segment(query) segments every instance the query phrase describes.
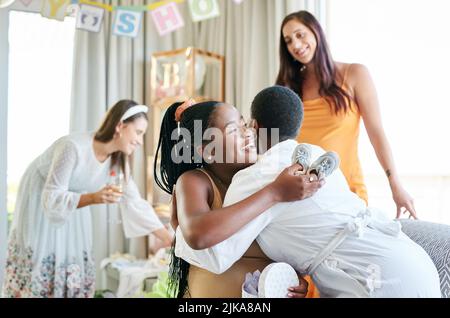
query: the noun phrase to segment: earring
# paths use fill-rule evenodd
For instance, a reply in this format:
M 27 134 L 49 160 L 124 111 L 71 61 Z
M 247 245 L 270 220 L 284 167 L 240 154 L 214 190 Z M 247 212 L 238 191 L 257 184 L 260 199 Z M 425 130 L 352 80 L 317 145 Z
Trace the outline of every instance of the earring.
M 300 72 L 302 72 L 306 70 L 306 66 L 304 65 L 303 64 L 300 68 Z
M 212 160 L 212 156 L 210 154 L 207 158 L 208 161 L 211 161 Z

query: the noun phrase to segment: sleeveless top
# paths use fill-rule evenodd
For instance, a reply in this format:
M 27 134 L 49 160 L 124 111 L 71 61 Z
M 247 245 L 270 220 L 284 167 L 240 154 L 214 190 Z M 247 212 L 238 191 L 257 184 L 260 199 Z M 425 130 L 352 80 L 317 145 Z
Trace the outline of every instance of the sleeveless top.
M 215 274 L 204 269 L 191 265 L 190 266 L 188 278 L 188 291 L 186 297 L 197 298 L 242 298 L 242 293 L 241 289 L 245 278 L 245 274 L 257 270 L 261 271 L 272 262 L 262 251 L 258 244 L 254 241 L 245 253 L 242 258 L 232 265 L 228 270 L 221 274 Z M 204 173 L 209 179 L 213 188 L 213 202 L 211 208 L 212 210 L 222 208 L 222 199 L 219 191 L 213 180 L 204 169 L 197 169 Z
M 360 128 L 360 120 L 361 116 L 357 105 L 355 101 L 351 100 L 349 109 L 347 113 L 340 112 L 336 115 L 335 111 L 330 106 L 325 98 L 321 97 L 315 99 L 303 101 L 304 107 L 304 117 L 300 132 L 297 138 L 298 143 L 307 143 L 317 145 L 328 151 L 336 151 L 340 157 L 340 167 L 352 192 L 356 193 L 364 201 L 368 202 L 368 197 L 358 153 L 358 143 Z M 344 78 L 342 88 L 348 92 L 348 88 L 346 84 L 347 77 L 350 66 L 347 66 L 344 74 Z
M 242 298 L 242 285 L 244 281 L 246 273 L 259 270 L 261 273 L 266 266 L 273 262 L 263 252 L 255 240 L 240 259 L 231 266 L 228 270 L 221 274 L 216 274 L 190 264 L 188 279 L 188 290 L 185 297 L 198 298 Z M 223 202 L 219 191 L 213 180 L 207 172 L 203 169 L 197 169 L 204 173 L 210 181 L 213 188 L 213 200 L 211 209 L 217 209 L 222 208 Z M 319 292 L 312 282 L 310 276 L 304 276 L 309 285 L 307 298 L 319 298 Z

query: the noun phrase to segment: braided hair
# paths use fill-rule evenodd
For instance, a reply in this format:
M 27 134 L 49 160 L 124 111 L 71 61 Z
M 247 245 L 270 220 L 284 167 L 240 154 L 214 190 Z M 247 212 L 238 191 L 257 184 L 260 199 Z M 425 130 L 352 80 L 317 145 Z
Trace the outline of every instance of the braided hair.
M 201 157 L 195 150 L 198 145 L 194 145 L 195 136 L 202 136 L 201 141 L 206 130 L 211 124 L 217 106 L 223 104 L 216 101 L 209 101 L 196 104 L 183 111 L 179 123 L 175 119 L 175 113 L 177 109 L 182 103 L 173 103 L 167 110 L 163 118 L 161 128 L 154 164 L 154 174 L 156 184 L 164 191 L 172 195 L 174 187 L 178 179 L 184 172 L 203 167 L 205 163 Z M 176 293 L 177 298 L 182 298 L 188 290 L 188 283 L 189 263 L 182 259 L 175 256 L 175 239 L 171 251 L 171 259 L 169 269 L 169 294 Z M 190 135 L 190 140 L 185 140 L 180 132 L 182 130 Z M 157 163 L 159 156 L 161 161 L 159 171 Z M 201 121 L 201 126 L 195 124 L 196 121 Z M 187 158 L 183 155 L 188 155 L 188 160 L 182 160 Z M 180 153 L 181 150 L 187 153 Z

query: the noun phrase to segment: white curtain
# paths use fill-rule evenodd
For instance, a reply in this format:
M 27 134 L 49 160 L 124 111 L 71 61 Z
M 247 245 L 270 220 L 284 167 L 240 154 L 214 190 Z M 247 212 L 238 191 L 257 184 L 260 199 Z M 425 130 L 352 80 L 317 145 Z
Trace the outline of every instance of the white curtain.
M 184 27 L 166 36 L 159 36 L 149 13 L 145 13 L 139 35 L 134 39 L 112 35 L 111 28 L 113 14 L 106 12 L 103 26 L 99 34 L 80 30 L 76 31 L 72 90 L 71 131 L 84 131 L 97 129 L 107 109 L 120 99 L 128 98 L 144 104 L 150 104 L 149 80 L 150 76 L 150 60 L 152 53 L 191 46 L 224 55 L 226 59 L 226 91 L 225 100 L 234 105 L 248 118 L 251 100 L 259 90 L 274 83 L 278 67 L 278 46 L 281 21 L 287 14 L 304 8 L 314 13 L 318 11 L 320 1 L 302 0 L 245 0 L 239 5 L 230 0 L 218 0 L 220 7 L 220 17 L 196 23 L 192 22 L 187 1 L 178 5 L 185 23 Z M 140 257 L 146 257 L 145 238 L 126 241 L 120 225 L 110 221 L 117 219 L 117 211 L 111 207 L 94 207 L 93 212 L 94 236 L 94 247 L 97 264 L 104 258 L 115 252 L 128 252 Z M 133 176 L 143 196 L 146 190 L 146 167 L 145 152 L 150 150 L 148 145 L 134 155 L 133 164 Z M 151 2 L 142 0 L 104 0 L 103 3 L 114 5 L 143 5 Z M 104 288 L 106 282 L 101 282 L 101 275 L 97 275 L 97 289 Z M 147 141 L 152 140 L 152 136 L 147 135 Z

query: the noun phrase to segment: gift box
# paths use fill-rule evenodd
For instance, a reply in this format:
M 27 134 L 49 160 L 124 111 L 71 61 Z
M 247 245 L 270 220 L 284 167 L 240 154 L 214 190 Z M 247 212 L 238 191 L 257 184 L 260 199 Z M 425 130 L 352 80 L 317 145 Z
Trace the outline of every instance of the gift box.
M 242 298 L 287 298 L 288 290 L 289 287 L 298 286 L 299 282 L 298 275 L 293 267 L 286 263 L 279 262 L 270 264 L 264 268 L 261 274 L 258 270 L 252 273 L 247 273 L 243 284 L 242 285 Z

